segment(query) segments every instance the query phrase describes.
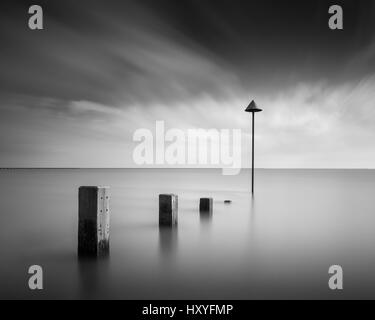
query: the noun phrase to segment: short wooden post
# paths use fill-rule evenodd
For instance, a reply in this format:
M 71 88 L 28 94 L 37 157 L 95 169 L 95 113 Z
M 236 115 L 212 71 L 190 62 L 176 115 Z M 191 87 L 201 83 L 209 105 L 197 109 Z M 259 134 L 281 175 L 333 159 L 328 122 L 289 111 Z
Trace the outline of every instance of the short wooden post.
M 172 227 L 178 224 L 178 196 L 173 194 L 161 194 L 163 195 L 159 195 L 159 225 L 161 226 Z
M 200 206 L 199 208 L 200 212 L 207 213 L 212 213 L 213 211 L 213 198 L 201 198 L 200 201 Z
M 99 187 L 95 186 L 89 187 L 79 187 L 79 216 L 78 239 L 78 256 L 87 256 L 96 257 L 105 256 L 109 254 L 109 187 Z

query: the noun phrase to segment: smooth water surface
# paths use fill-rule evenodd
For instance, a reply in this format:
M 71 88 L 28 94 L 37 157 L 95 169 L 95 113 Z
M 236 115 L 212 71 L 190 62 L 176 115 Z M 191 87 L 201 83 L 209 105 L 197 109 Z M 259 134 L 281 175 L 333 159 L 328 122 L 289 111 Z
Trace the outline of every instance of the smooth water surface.
M 199 169 L 32 169 L 0 170 L 1 210 L 0 239 L 1 260 L 0 267 L 0 298 L 69 298 L 180 299 L 347 298 L 375 298 L 375 170 L 256 170 L 256 193 L 253 200 L 250 194 L 250 172 L 244 169 L 239 176 L 222 176 L 221 170 Z M 77 260 L 78 187 L 82 185 L 102 185 L 111 187 L 111 220 L 110 239 L 111 253 L 109 259 L 95 262 Z M 159 193 L 176 193 L 179 197 L 179 224 L 176 230 L 158 230 L 158 197 Z M 344 292 L 328 290 L 328 267 L 339 264 L 344 268 Z M 35 264 L 42 265 L 44 272 L 44 290 L 36 292 L 28 289 L 28 267 Z M 199 197 L 214 197 L 214 215 L 210 218 L 199 214 Z M 226 199 L 233 201 L 230 205 L 223 204 Z

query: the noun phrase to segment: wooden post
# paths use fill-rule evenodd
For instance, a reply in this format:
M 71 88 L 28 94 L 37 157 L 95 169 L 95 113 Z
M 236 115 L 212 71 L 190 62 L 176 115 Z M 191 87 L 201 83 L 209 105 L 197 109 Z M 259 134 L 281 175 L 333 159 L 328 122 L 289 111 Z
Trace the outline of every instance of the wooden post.
M 159 225 L 161 226 L 172 227 L 178 224 L 178 196 L 173 194 L 162 194 L 164 195 L 159 195 Z
M 79 187 L 79 216 L 78 239 L 78 256 L 85 256 L 96 257 L 105 256 L 109 254 L 109 187 L 100 187 L 95 186 L 91 187 Z
M 201 198 L 200 201 L 200 208 L 199 206 L 200 212 L 207 213 L 212 213 L 213 211 L 213 198 Z

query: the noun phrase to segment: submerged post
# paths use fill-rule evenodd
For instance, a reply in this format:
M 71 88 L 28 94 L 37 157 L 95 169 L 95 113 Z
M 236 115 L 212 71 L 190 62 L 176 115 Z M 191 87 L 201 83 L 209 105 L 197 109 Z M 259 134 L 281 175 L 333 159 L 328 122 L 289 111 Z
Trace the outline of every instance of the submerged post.
M 159 195 L 159 225 L 163 227 L 172 227 L 178 224 L 178 196 L 174 194 L 161 194 L 163 195 Z
M 252 113 L 252 186 L 251 191 L 252 189 L 252 195 L 254 195 L 254 145 L 255 127 L 255 113 L 262 112 L 262 109 L 259 109 L 256 104 L 254 100 L 249 104 L 249 105 L 245 111 L 246 112 Z
M 88 187 L 84 186 L 79 188 L 79 216 L 78 239 L 78 255 L 81 257 L 99 257 L 109 255 L 109 187 L 102 187 L 94 186 Z

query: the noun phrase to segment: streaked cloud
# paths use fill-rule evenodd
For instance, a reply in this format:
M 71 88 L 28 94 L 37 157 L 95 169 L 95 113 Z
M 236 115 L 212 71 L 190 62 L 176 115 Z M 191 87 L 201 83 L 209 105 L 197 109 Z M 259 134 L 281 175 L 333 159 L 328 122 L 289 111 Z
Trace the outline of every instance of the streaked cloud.
M 9 26 L 0 30 L 4 45 L 0 53 L 1 82 L 0 99 L 0 166 L 79 167 L 132 167 L 133 132 L 140 128 L 154 129 L 155 121 L 164 120 L 167 127 L 186 130 L 195 128 L 242 129 L 246 134 L 243 143 L 243 163 L 248 166 L 250 157 L 250 120 L 243 110 L 253 97 L 265 111 L 257 117 L 257 166 L 263 167 L 375 167 L 375 153 L 373 145 L 375 113 L 373 105 L 375 88 L 374 65 L 374 32 L 363 28 L 360 22 L 348 26 L 348 32 L 335 38 L 324 29 L 325 21 L 315 20 L 322 5 L 306 4 L 314 13 L 303 21 L 293 12 L 268 12 L 279 27 L 276 31 L 259 18 L 266 16 L 271 3 L 259 5 L 259 16 L 245 22 L 240 19 L 244 14 L 240 8 L 228 13 L 224 4 L 190 2 L 183 13 L 172 2 L 163 1 L 158 8 L 151 1 L 97 2 L 75 4 L 70 1 L 53 3 L 46 12 L 46 30 L 41 33 L 29 33 L 18 13 L 23 7 L 16 5 L 0 24 Z M 284 15 L 300 26 L 292 31 L 279 15 Z M 370 16 L 374 9 L 366 3 L 367 14 L 362 6 L 357 17 Z M 183 21 L 184 14 L 189 14 L 195 21 Z M 354 1 L 347 1 L 348 5 L 355 6 Z M 256 34 L 257 26 L 263 34 Z M 370 27 L 372 22 L 364 21 Z

